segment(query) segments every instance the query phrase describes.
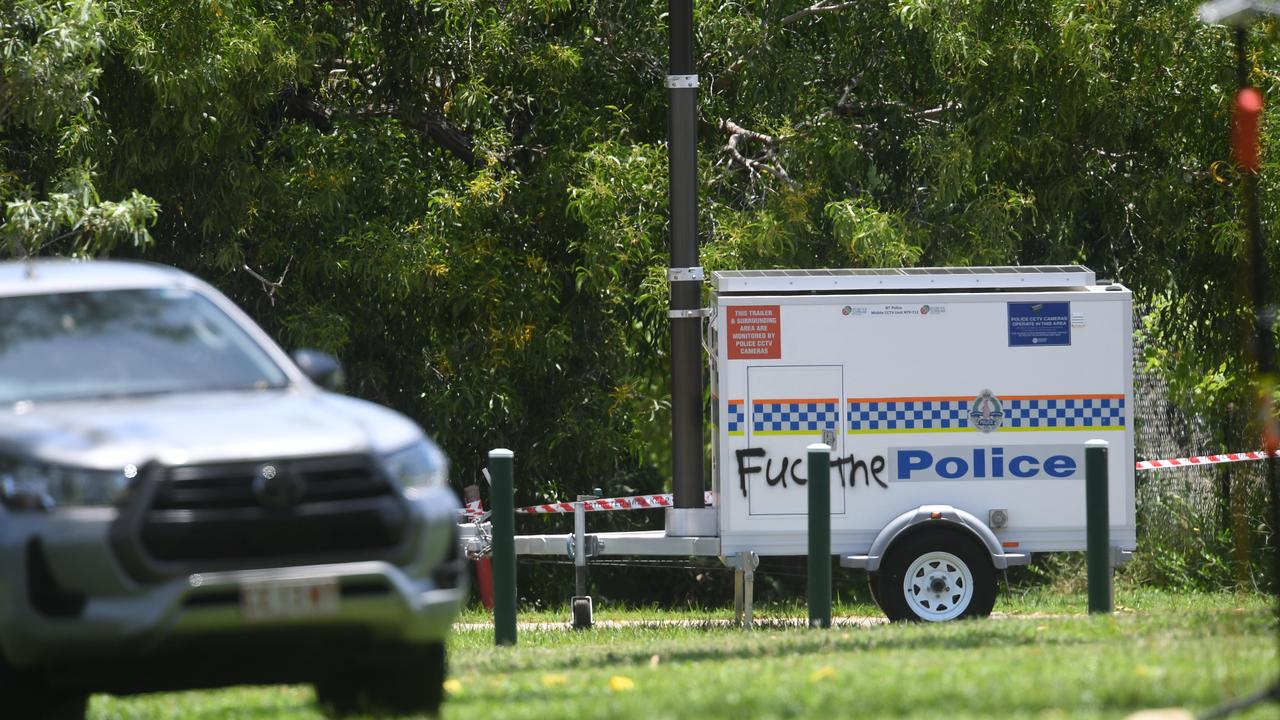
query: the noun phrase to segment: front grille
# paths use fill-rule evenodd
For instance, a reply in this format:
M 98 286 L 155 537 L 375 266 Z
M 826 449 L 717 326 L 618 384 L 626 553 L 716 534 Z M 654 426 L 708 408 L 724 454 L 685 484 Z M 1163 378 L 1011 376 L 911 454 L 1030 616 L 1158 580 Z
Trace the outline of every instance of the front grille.
M 153 499 L 151 510 L 183 510 L 261 508 L 262 504 L 254 493 L 253 487 L 262 465 L 274 465 L 280 473 L 300 478 L 305 486 L 304 502 L 347 500 L 381 496 L 390 492 L 390 488 L 368 458 L 363 456 L 340 456 L 336 457 L 312 458 L 268 463 L 258 462 L 174 467 L 168 470 Z
M 159 477 L 149 505 L 143 513 L 139 536 L 144 553 L 156 561 L 205 563 L 216 568 L 217 561 L 298 562 L 325 562 L 361 553 L 391 549 L 401 544 L 408 521 L 408 512 L 398 493 L 387 481 L 369 457 L 359 455 L 298 459 L 269 463 L 280 477 L 289 479 L 296 491 L 286 504 L 268 501 L 256 488 L 264 462 L 212 464 L 169 468 Z

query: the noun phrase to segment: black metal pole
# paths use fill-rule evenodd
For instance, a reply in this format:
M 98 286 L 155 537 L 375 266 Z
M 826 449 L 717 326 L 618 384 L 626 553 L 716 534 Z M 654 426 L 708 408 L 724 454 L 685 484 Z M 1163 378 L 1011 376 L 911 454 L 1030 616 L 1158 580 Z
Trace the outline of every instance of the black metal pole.
M 669 50 L 668 98 L 669 202 L 671 235 L 669 280 L 670 284 L 672 448 L 674 508 L 703 508 L 703 444 L 701 334 L 701 270 L 698 257 L 696 144 L 697 78 L 693 69 L 693 0 L 668 0 Z
M 1241 162 L 1242 188 L 1252 300 L 1255 317 L 1255 354 L 1257 365 L 1262 444 L 1268 455 L 1264 462 L 1264 475 L 1270 496 L 1272 515 L 1272 579 L 1276 620 L 1280 624 L 1280 552 L 1276 548 L 1275 532 L 1280 529 L 1280 485 L 1277 481 L 1276 452 L 1278 442 L 1273 395 L 1275 388 L 1275 341 L 1273 329 L 1274 315 L 1270 297 L 1269 276 L 1265 243 L 1261 225 L 1259 195 L 1259 166 L 1256 161 L 1257 145 L 1260 141 L 1259 125 L 1255 125 L 1253 137 L 1241 137 L 1239 127 L 1235 138 L 1237 158 L 1249 157 L 1248 149 L 1241 143 L 1254 143 L 1254 162 Z M 1243 91 L 1250 88 L 1249 75 L 1250 68 L 1246 50 L 1247 27 L 1236 27 L 1235 34 L 1238 91 L 1235 103 L 1240 104 L 1244 98 Z M 1244 116 L 1237 114 L 1237 123 Z
M 1254 18 L 1246 17 L 1244 22 L 1234 19 L 1237 91 L 1233 106 L 1232 144 L 1242 182 L 1242 194 L 1249 284 L 1255 319 L 1253 350 L 1255 360 L 1261 441 L 1268 454 L 1264 462 L 1264 475 L 1270 496 L 1273 530 L 1271 541 L 1273 547 L 1272 582 L 1276 599 L 1274 613 L 1280 629 L 1280 552 L 1276 552 L 1275 530 L 1280 529 L 1280 485 L 1278 485 L 1275 452 L 1279 441 L 1272 398 L 1275 386 L 1275 340 L 1272 328 L 1274 316 L 1271 306 L 1266 253 L 1260 218 L 1259 195 L 1261 96 L 1251 86 L 1249 80 L 1250 65 L 1246 54 L 1247 24 Z M 1280 679 L 1267 689 L 1211 710 L 1201 716 L 1202 720 L 1224 718 L 1266 702 L 1280 702 Z M 1202 19 L 1206 8 L 1213 9 L 1207 2 L 1202 8 Z

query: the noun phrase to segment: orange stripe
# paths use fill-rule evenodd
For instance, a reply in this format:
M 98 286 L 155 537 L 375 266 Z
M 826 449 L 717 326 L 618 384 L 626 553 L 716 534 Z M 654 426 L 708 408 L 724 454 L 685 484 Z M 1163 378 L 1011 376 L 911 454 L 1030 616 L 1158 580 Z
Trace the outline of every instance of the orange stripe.
M 726 403 L 729 405 L 740 405 L 744 403 L 744 400 L 730 400 Z
M 753 404 L 796 404 L 819 403 L 839 403 L 839 398 L 820 398 L 816 399 L 759 399 L 753 400 Z

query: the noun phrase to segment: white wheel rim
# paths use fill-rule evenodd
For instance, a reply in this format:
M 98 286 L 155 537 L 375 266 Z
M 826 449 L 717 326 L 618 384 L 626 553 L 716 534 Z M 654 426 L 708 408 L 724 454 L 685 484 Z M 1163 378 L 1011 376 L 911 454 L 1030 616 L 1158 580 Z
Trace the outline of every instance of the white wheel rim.
M 950 620 L 960 616 L 970 604 L 973 596 L 973 576 L 966 564 L 955 555 L 940 551 L 933 551 L 918 557 L 909 567 L 904 577 L 903 590 L 907 604 L 914 614 L 924 620 L 934 622 Z

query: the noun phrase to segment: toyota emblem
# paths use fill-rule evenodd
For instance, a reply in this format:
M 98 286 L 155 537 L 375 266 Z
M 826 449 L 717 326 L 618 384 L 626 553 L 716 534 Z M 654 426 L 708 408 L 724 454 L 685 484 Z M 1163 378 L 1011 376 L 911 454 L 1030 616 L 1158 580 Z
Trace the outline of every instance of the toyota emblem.
M 303 479 L 291 473 L 282 471 L 277 465 L 269 463 L 259 466 L 253 484 L 253 493 L 263 506 L 274 509 L 285 509 L 297 505 L 302 499 L 306 489 Z

